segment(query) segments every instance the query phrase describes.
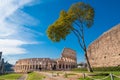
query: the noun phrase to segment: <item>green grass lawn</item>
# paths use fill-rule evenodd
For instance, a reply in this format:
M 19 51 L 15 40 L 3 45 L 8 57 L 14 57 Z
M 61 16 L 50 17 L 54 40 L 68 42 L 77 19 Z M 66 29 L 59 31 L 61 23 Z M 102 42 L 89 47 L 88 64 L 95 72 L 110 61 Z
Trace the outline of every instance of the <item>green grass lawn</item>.
M 15 80 L 21 77 L 23 75 L 21 74 L 17 74 L 14 73 L 10 74 L 0 75 L 0 80 Z
M 103 75 L 98 75 L 96 76 L 90 76 L 91 78 L 90 78 L 87 76 L 84 78 L 86 79 L 80 78 L 77 80 L 88 80 L 101 79 L 107 77 L 107 78 L 103 80 L 111 80 L 111 78 L 109 74 L 108 77 Z M 108 73 L 108 74 L 112 73 L 114 75 L 119 76 L 119 79 L 118 77 L 114 77 L 114 80 L 120 80 L 120 72 L 118 71 L 113 71 L 109 72 L 95 72 L 90 74 L 103 73 Z M 90 79 L 92 78 L 94 78 L 95 79 Z M 86 73 L 87 73 L 87 72 L 86 71 Z
M 102 78 L 106 77 L 104 76 L 97 76 L 92 78 L 95 78 L 93 79 L 86 77 L 85 79 L 81 78 L 77 79 L 80 80 L 90 80 L 101 79 L 102 80 Z M 107 78 L 103 80 L 111 80 L 110 76 Z M 120 78 L 114 77 L 114 80 L 120 80 Z
M 107 70 L 107 68 L 103 69 L 105 68 L 96 69 L 93 73 L 89 73 L 86 68 L 78 68 L 71 70 L 78 73 L 83 73 L 94 74 L 98 73 L 96 74 L 101 73 L 108 73 L 108 74 L 112 73 L 114 75 L 118 76 L 119 78 L 115 77 L 114 76 L 114 80 L 120 80 L 120 74 L 120 70 L 116 67 L 113 69 L 111 66 L 109 69 L 109 66 Z M 95 76 L 89 76 L 95 79 L 101 79 L 106 77 L 108 76 L 102 75 L 99 75 Z M 86 79 L 81 78 L 77 80 L 93 80 L 88 77 L 84 78 Z M 110 77 L 110 75 L 108 75 L 109 77 L 103 80 L 111 80 Z M 114 70 L 115 68 L 115 72 Z M 116 68 L 117 68 L 117 69 L 116 70 Z M 104 72 L 104 70 L 105 70 L 105 71 Z
M 46 77 L 44 77 L 44 76 L 36 72 L 32 72 L 28 74 L 28 76 L 27 80 L 41 80 Z

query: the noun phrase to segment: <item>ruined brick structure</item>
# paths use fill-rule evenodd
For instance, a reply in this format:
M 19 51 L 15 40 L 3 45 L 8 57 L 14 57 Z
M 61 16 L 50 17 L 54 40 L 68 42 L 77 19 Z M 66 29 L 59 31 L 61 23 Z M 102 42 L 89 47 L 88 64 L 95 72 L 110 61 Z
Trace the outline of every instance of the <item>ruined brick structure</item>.
M 0 74 L 3 74 L 4 72 L 4 59 L 2 57 L 2 52 L 0 52 Z
M 90 63 L 92 67 L 105 67 L 116 66 L 120 66 L 120 24 L 116 26 L 104 33 L 96 40 L 90 44 L 90 47 L 89 45 L 87 52 L 88 50 L 88 56 Z
M 14 70 L 16 71 L 14 72 L 26 72 L 34 71 L 38 70 L 36 71 L 47 70 L 69 70 L 76 67 L 77 63 L 76 58 L 76 52 L 75 51 L 68 48 L 64 48 L 64 49 L 60 58 L 55 60 L 48 58 L 33 58 L 25 59 L 21 59 L 16 62 Z

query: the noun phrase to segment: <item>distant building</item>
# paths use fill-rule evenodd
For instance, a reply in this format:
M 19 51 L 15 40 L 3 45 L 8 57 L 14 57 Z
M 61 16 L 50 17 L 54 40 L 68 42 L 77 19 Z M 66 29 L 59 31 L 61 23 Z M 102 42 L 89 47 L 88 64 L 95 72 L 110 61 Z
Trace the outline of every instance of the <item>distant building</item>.
M 0 74 L 3 74 L 4 72 L 4 59 L 2 57 L 2 52 L 0 52 Z
M 89 45 L 87 52 L 88 52 L 88 58 L 90 63 L 92 67 L 111 67 L 120 66 L 120 24 L 117 25 L 111 29 L 104 33 L 97 39 Z
M 64 49 L 60 58 L 55 60 L 48 58 L 33 58 L 25 59 L 21 59 L 17 61 L 14 68 L 15 72 L 26 72 L 34 71 L 38 70 L 36 71 L 47 70 L 69 70 L 73 68 L 76 68 L 77 66 L 76 52 L 73 50 L 68 48 L 64 48 Z
M 87 64 L 83 62 L 77 64 L 77 68 L 86 68 L 87 66 Z

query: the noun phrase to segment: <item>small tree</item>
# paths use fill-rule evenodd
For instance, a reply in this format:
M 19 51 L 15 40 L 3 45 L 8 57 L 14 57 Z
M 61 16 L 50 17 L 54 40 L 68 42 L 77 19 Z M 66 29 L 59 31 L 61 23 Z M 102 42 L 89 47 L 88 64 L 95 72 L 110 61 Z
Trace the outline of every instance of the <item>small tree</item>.
M 74 33 L 74 34 L 77 38 L 80 46 L 83 50 L 85 54 L 85 58 L 87 63 L 87 68 L 89 72 L 93 72 L 93 71 L 90 65 L 87 54 L 87 48 L 85 42 L 84 29 L 85 27 L 89 28 L 93 25 L 94 17 L 94 9 L 88 4 L 82 3 L 84 2 L 78 2 L 80 3 L 73 4 L 69 9 L 67 12 L 63 10 L 61 12 L 59 17 L 53 24 L 48 27 L 47 31 L 47 35 L 49 38 L 50 39 L 54 42 L 59 42 L 61 40 L 65 40 L 66 36 L 72 32 Z

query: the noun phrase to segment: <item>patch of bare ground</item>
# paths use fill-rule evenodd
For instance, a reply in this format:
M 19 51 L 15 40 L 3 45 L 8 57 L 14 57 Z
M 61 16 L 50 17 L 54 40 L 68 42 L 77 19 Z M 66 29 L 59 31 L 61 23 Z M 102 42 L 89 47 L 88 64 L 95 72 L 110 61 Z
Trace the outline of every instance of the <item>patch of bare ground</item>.
M 60 72 L 55 71 L 57 72 L 38 72 L 41 74 L 45 76 L 44 80 L 79 80 L 77 79 L 83 76 L 82 73 L 77 73 L 69 71 L 63 71 L 65 72 L 59 71 Z

